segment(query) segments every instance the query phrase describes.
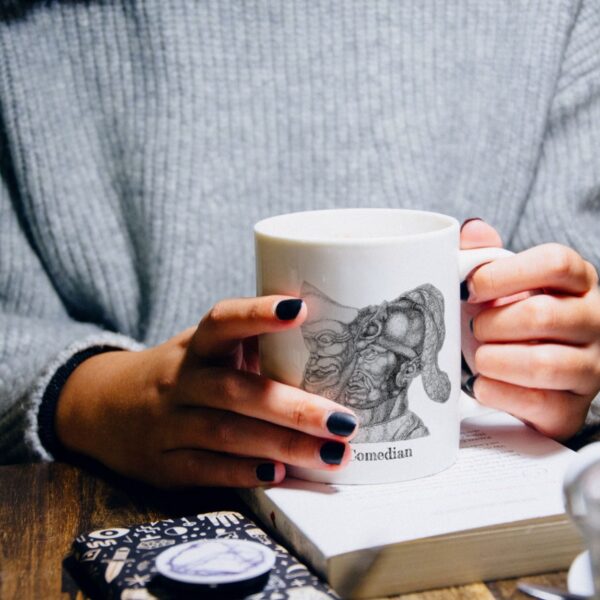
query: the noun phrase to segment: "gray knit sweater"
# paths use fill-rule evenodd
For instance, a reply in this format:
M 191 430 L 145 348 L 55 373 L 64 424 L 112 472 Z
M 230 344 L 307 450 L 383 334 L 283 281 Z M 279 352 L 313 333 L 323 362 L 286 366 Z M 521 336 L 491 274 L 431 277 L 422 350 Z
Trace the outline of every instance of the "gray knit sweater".
M 39 441 L 36 415 L 41 397 L 54 371 L 78 350 L 105 343 L 125 348 L 156 344 L 195 322 L 217 298 L 254 294 L 252 223 L 268 215 L 316 207 L 371 206 L 421 207 L 451 213 L 459 219 L 479 215 L 499 229 L 507 245 L 516 250 L 551 240 L 570 245 L 600 268 L 600 15 L 599 0 L 247 0 L 103 0 L 0 2 L 0 462 L 52 458 Z

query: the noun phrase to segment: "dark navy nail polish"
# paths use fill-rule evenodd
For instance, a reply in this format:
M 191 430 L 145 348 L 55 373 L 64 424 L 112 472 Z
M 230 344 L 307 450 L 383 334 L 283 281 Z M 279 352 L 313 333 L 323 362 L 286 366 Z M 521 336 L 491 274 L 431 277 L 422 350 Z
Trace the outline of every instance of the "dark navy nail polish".
M 265 482 L 273 482 L 275 479 L 275 465 L 272 463 L 264 463 L 257 466 L 256 473 L 258 480 Z
M 326 424 L 329 431 L 334 434 L 346 437 L 352 434 L 356 428 L 357 424 L 356 418 L 351 414 L 343 412 L 334 412 L 329 417 Z
M 302 299 L 287 299 L 279 302 L 276 307 L 275 312 L 276 315 L 279 320 L 292 320 L 296 318 L 300 311 L 303 303 Z
M 473 318 L 471 318 L 469 322 L 469 328 L 472 334 L 473 332 L 474 334 L 474 329 Z
M 460 228 L 460 231 L 463 231 L 462 230 L 467 223 L 478 220 L 484 222 L 484 221 L 482 218 L 478 217 L 472 217 L 474 218 L 469 218 L 464 221 L 463 222 Z
M 320 456 L 324 463 L 332 465 L 340 465 L 345 451 L 345 444 L 338 442 L 333 441 L 329 441 L 324 443 L 320 451 Z
M 462 371 L 470 375 L 472 375 L 472 371 L 467 363 L 463 353 L 461 351 L 461 371 Z
M 470 376 L 463 385 L 463 390 L 472 397 L 474 398 L 474 384 L 477 378 L 477 376 Z
M 463 302 L 464 301 L 468 300 L 469 294 L 468 286 L 466 280 L 461 283 L 460 288 L 460 298 Z

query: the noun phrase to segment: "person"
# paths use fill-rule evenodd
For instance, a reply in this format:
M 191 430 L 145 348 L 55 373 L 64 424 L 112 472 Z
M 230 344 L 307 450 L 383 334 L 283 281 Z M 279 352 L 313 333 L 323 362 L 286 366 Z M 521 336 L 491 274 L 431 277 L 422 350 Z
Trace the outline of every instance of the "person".
M 478 311 L 471 324 L 480 346 L 471 360 L 479 376 L 468 383 L 479 403 L 507 410 L 550 437 L 565 440 L 600 420 L 594 400 L 600 389 L 600 297 L 598 293 L 600 184 L 600 19 L 596 2 L 547 0 L 519 5 L 461 0 L 441 8 L 436 2 L 303 1 L 145 0 L 93 2 L 4 0 L 0 5 L 0 460 L 4 463 L 88 456 L 125 475 L 165 487 L 208 485 L 253 486 L 282 481 L 286 464 L 331 469 L 344 468 L 358 424 L 352 410 L 320 396 L 266 379 L 258 371 L 256 341 L 259 334 L 301 326 L 308 313 L 301 297 L 253 297 L 252 224 L 267 215 L 304 209 L 355 206 L 392 206 L 436 210 L 467 220 L 460 237 L 463 248 L 505 244 L 517 254 L 481 267 L 469 278 L 467 305 Z

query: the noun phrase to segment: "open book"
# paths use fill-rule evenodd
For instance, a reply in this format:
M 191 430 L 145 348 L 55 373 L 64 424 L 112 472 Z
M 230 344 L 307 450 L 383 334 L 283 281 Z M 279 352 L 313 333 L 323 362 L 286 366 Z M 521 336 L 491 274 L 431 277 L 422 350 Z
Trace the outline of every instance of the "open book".
M 403 483 L 356 486 L 321 484 L 289 479 L 277 487 L 239 492 L 268 528 L 326 579 L 343 598 L 369 598 L 478 581 L 517 576 L 566 568 L 582 548 L 580 537 L 564 513 L 561 489 L 563 474 L 574 453 L 560 444 L 537 433 L 509 415 L 494 411 L 473 410 L 470 414 L 463 414 L 459 459 L 453 467 L 433 476 Z

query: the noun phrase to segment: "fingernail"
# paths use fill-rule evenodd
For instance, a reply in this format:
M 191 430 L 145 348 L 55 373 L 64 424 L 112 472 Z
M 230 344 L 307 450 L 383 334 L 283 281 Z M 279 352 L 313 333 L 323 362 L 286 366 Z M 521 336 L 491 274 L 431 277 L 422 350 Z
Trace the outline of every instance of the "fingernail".
M 322 445 L 320 452 L 321 459 L 327 464 L 332 465 L 340 465 L 345 451 L 345 444 L 338 442 L 332 441 L 328 441 Z
M 275 479 L 275 465 L 272 463 L 264 463 L 259 465 L 256 469 L 256 473 L 258 480 L 265 482 L 273 482 Z
M 474 398 L 474 384 L 477 378 L 476 374 L 475 376 L 473 376 L 469 377 L 463 385 L 463 390 L 472 397 Z
M 478 220 L 484 222 L 484 221 L 482 218 L 478 217 L 472 217 L 474 218 L 469 218 L 464 221 L 463 222 L 460 228 L 460 232 L 464 228 L 466 224 L 472 221 L 476 221 Z
M 346 437 L 351 435 L 357 427 L 357 419 L 351 414 L 343 412 L 334 412 L 329 417 L 326 424 L 329 431 L 333 434 Z
M 469 322 L 469 328 L 472 334 L 474 331 L 473 318 L 471 318 Z
M 296 318 L 300 311 L 303 303 L 302 299 L 287 299 L 279 302 L 276 307 L 275 312 L 276 315 L 279 320 L 292 320 Z
M 461 283 L 460 288 L 460 297 L 461 301 L 467 301 L 469 297 L 469 291 L 467 282 L 466 280 Z

